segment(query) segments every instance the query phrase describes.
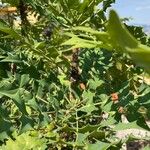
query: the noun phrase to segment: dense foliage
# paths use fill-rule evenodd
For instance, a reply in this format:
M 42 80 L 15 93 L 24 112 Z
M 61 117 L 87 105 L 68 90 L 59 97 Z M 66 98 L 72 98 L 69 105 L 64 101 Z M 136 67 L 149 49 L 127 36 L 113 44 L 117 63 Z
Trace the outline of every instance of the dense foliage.
M 108 21 L 106 18 L 106 11 L 116 0 L 23 0 L 3 0 L 2 2 L 8 5 L 17 7 L 17 12 L 4 19 L 0 20 L 0 83 L 0 97 L 1 101 L 0 112 L 0 137 L 1 145 L 0 149 L 9 150 L 14 149 L 18 150 L 25 149 L 37 149 L 41 150 L 48 149 L 75 149 L 85 149 L 90 150 L 97 149 L 101 150 L 114 149 L 120 149 L 124 143 L 138 139 L 134 134 L 119 140 L 116 133 L 121 130 L 136 128 L 149 131 L 150 129 L 147 123 L 150 118 L 150 89 L 147 75 L 144 70 L 149 71 L 150 41 L 147 35 L 143 32 L 141 27 L 123 25 L 114 10 L 110 11 L 110 15 Z M 29 14 L 34 14 L 36 21 L 34 24 L 27 18 Z M 15 19 L 20 20 L 20 24 L 17 26 L 13 23 Z M 129 123 L 123 123 L 122 116 L 126 118 Z M 150 137 L 143 137 L 143 140 L 150 140 Z

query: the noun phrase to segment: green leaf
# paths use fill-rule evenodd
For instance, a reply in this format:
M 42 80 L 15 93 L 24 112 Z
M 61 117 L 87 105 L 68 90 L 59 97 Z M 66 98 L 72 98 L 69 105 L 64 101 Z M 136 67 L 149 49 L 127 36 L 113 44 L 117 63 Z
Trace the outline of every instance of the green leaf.
M 18 0 L 12 0 L 14 1 L 10 0 L 3 0 L 3 4 L 4 2 L 7 3 L 8 3 L 12 6 L 16 6 L 17 7 L 18 6 L 20 1 Z
M 26 104 L 35 110 L 39 112 L 41 112 L 42 111 L 40 107 L 36 101 L 35 97 L 31 98 L 33 99 L 28 100 Z
M 105 35 L 104 33 L 100 34 L 101 33 L 100 31 L 99 35 L 97 31 L 93 31 L 92 29 L 88 28 L 88 31 L 94 33 L 96 35 L 97 39 L 96 38 L 92 38 L 91 40 L 91 36 L 88 35 L 84 35 L 84 36 L 80 38 L 81 34 L 80 33 L 79 37 L 76 35 L 70 33 L 66 33 L 66 35 L 70 36 L 71 38 L 65 42 L 61 44 L 63 45 L 61 46 L 68 45 L 73 46 L 69 49 L 80 48 L 90 48 L 88 49 L 95 48 L 104 48 L 110 50 L 112 50 L 112 46 L 108 43 L 109 38 L 108 40 L 107 32 Z M 86 28 L 83 27 L 83 31 L 84 29 L 86 32 Z M 79 27 L 79 29 L 82 28 L 82 27 Z
M 150 146 L 147 146 L 142 149 L 144 150 L 150 150 Z
M 101 32 L 93 29 L 89 27 L 79 26 L 75 27 L 73 27 L 73 30 L 77 30 L 87 32 L 91 34 L 96 35 L 97 38 L 98 36 L 98 39 L 104 42 L 107 42 L 109 38 L 108 33 L 104 32 Z
M 28 84 L 29 80 L 30 80 L 29 75 L 30 74 L 24 74 L 21 76 L 20 87 L 21 88 L 27 84 Z
M 138 65 L 145 68 L 149 73 L 150 71 L 150 64 L 149 66 L 150 62 L 150 58 L 149 60 L 150 54 L 150 47 L 148 47 L 145 45 L 140 44 L 137 48 L 133 49 L 127 49 L 129 54 L 130 54 L 131 57 L 136 63 Z
M 113 102 L 111 101 L 104 101 L 104 104 L 103 102 L 101 107 L 103 111 L 103 112 L 110 113 L 112 110 L 112 108 L 111 108 L 113 104 Z
M 25 115 L 22 115 L 20 119 L 19 120 L 21 123 L 20 129 L 20 133 L 22 133 L 30 130 L 33 129 L 34 123 L 33 119 L 32 119 L 29 117 Z
M 79 132 L 81 133 L 92 132 L 96 130 L 100 127 L 102 126 L 100 125 L 92 125 L 88 124 L 83 127 L 78 129 Z
M 99 140 L 101 140 L 105 138 L 106 134 L 106 133 L 107 132 L 103 131 L 96 130 L 94 131 L 91 133 L 90 133 L 89 137 L 92 138 Z
M 6 140 L 6 145 L 3 144 L 0 148 L 2 150 L 14 150 L 12 149 L 19 150 L 23 150 L 21 149 L 28 150 L 45 150 L 47 148 L 46 141 L 43 137 L 41 140 L 38 136 L 39 136 L 37 133 L 37 136 L 32 136 L 31 137 L 30 132 L 25 132 L 27 133 L 24 133 L 15 137 L 14 136 L 15 140 L 13 140 L 10 138 L 7 142 Z
M 44 42 L 35 42 L 34 44 L 34 48 L 37 49 L 43 49 L 46 45 L 46 43 Z
M 9 121 L 5 119 L 5 121 L 1 116 L 0 119 L 0 139 L 1 141 L 7 138 L 8 138 L 8 137 L 10 133 L 13 129 L 12 123 Z
M 77 48 L 92 48 L 96 47 L 96 44 L 98 43 L 95 43 L 92 41 L 81 39 L 76 36 L 73 36 L 72 38 L 62 44 L 63 45 L 75 45 L 70 49 Z
M 14 30 L 10 28 L 1 22 L 0 23 L 0 31 L 1 31 L 11 36 L 10 37 L 10 38 L 14 38 L 20 40 L 23 38 Z
M 88 146 L 87 150 L 106 150 L 113 144 L 108 143 L 104 143 L 104 142 L 99 141 L 94 144 L 90 144 L 86 145 Z
M 0 89 L 7 90 L 5 91 L 11 90 L 13 86 L 10 80 L 13 80 L 13 78 L 9 78 L 11 79 L 6 79 L 1 81 L 0 84 Z
M 1 60 L 1 62 L 6 62 L 17 63 L 21 63 L 22 62 L 18 57 L 17 55 L 8 55 L 7 57 Z
M 61 84 L 66 86 L 70 86 L 70 81 L 66 79 L 66 75 L 62 74 L 63 75 L 59 75 L 58 78 L 59 79 Z
M 83 98 L 86 102 L 86 104 L 93 104 L 93 99 L 95 95 L 95 93 L 90 91 L 89 89 L 88 91 L 84 91 L 82 97 L 83 95 Z
M 138 122 L 140 121 L 133 121 L 135 122 L 130 122 L 126 124 L 124 123 L 120 123 L 116 124 L 114 130 L 116 131 L 120 130 L 133 129 L 138 129 L 145 130 L 143 129 L 148 130 L 150 131 L 149 127 L 147 125 L 143 126 L 140 125 L 140 127 Z
M 50 119 L 47 113 L 40 113 L 39 116 L 39 126 L 41 127 L 49 125 L 50 121 Z
M 129 32 L 121 22 L 117 14 L 114 10 L 111 10 L 110 13 L 108 22 L 107 26 L 108 34 L 109 34 L 111 38 L 110 41 L 111 43 L 114 47 L 115 48 L 119 51 L 121 50 L 125 52 L 126 52 L 126 48 L 132 48 L 130 49 L 134 48 L 133 49 L 138 47 L 139 43 L 137 41 Z
M 88 85 L 89 89 L 95 90 L 99 87 L 104 83 L 103 80 L 98 80 L 100 79 L 95 77 L 94 79 L 90 79 L 88 82 Z
M 138 65 L 145 68 L 149 73 L 150 69 L 150 58 L 149 60 L 150 54 L 150 47 L 149 47 L 145 45 L 140 44 L 129 32 L 126 28 L 121 22 L 117 14 L 114 10 L 111 10 L 110 12 L 109 19 L 107 27 L 108 33 L 109 34 L 111 38 L 110 41 L 113 46 L 117 51 L 121 51 L 129 54 L 131 57 L 137 64 Z M 117 32 L 116 30 L 117 28 Z
M 21 113 L 22 111 L 23 114 L 27 114 L 26 107 L 25 108 L 25 103 L 22 98 L 21 96 L 22 96 L 24 90 L 19 88 L 19 89 L 12 90 L 8 91 L 6 91 L 1 88 L 0 90 L 0 94 L 4 95 L 12 99 L 13 101 L 19 109 Z
M 116 126 L 116 121 L 114 117 L 110 116 L 107 118 L 107 119 L 102 121 L 100 125 L 104 127 L 109 126 L 107 125 L 111 126 L 112 125 L 113 127 L 114 123 Z
M 85 134 L 79 133 L 77 135 L 76 144 L 79 146 L 84 146 L 84 144 L 86 140 L 87 136 L 88 138 L 89 133 L 83 133 Z
M 95 107 L 94 104 L 86 104 L 86 105 L 78 109 L 80 111 L 87 112 L 85 113 L 91 114 L 91 112 L 95 111 L 93 110 L 97 110 L 99 109 Z

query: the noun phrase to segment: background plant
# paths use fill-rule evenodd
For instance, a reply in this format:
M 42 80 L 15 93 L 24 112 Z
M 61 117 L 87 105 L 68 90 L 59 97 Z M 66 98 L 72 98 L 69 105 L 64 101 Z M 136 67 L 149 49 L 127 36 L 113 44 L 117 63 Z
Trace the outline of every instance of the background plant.
M 114 49 L 114 45 L 109 40 L 106 27 L 107 21 L 104 13 L 111 4 L 116 1 L 108 0 L 95 0 L 91 1 L 87 0 L 82 1 L 60 0 L 44 0 L 22 1 L 17 0 L 13 2 L 5 0 L 8 6 L 17 6 L 16 19 L 21 18 L 21 25 L 17 28 L 5 20 L 1 20 L 0 29 L 1 33 L 1 67 L 0 74 L 1 78 L 0 91 L 1 101 L 0 114 L 1 118 L 0 129 L 0 136 L 2 147 L 1 149 L 8 149 L 14 146 L 21 148 L 23 139 L 30 141 L 30 145 L 26 145 L 28 149 L 39 147 L 39 143 L 43 149 L 47 148 L 52 149 L 96 149 L 101 147 L 101 149 L 120 149 L 123 143 L 137 138 L 135 137 L 128 137 L 123 140 L 117 139 L 115 132 L 127 128 L 149 129 L 146 123 L 149 118 L 149 87 L 145 81 L 141 79 L 144 75 L 144 70 L 134 64 L 127 54 L 123 54 L 118 49 L 118 53 L 107 50 Z M 80 48 L 77 62 L 79 79 L 74 85 L 70 80 L 70 74 L 72 67 L 72 55 L 77 52 L 75 48 Z M 131 34 L 145 45 L 149 45 L 148 37 L 142 31 L 140 27 L 127 26 Z M 27 15 L 29 12 L 35 15 L 37 22 L 33 24 L 29 21 Z M 128 125 L 124 124 L 121 119 L 122 114 L 129 120 Z M 73 48 L 63 43 L 68 41 L 73 37 L 72 43 Z M 118 98 L 114 99 L 112 94 L 116 94 Z M 104 6 L 101 8 L 97 7 L 100 3 Z M 104 114 L 109 115 L 105 120 Z M 18 133 L 13 136 L 14 132 Z

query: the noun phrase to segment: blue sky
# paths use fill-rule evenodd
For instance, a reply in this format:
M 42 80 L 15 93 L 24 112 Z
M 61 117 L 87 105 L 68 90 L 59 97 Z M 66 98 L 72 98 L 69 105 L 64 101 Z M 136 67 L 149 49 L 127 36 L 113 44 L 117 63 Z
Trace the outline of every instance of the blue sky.
M 129 23 L 134 24 L 143 24 L 150 25 L 150 0 L 116 0 L 116 3 L 112 5 L 115 10 L 119 13 L 119 15 L 121 18 L 126 17 L 131 17 L 134 19 L 129 21 L 131 22 Z

